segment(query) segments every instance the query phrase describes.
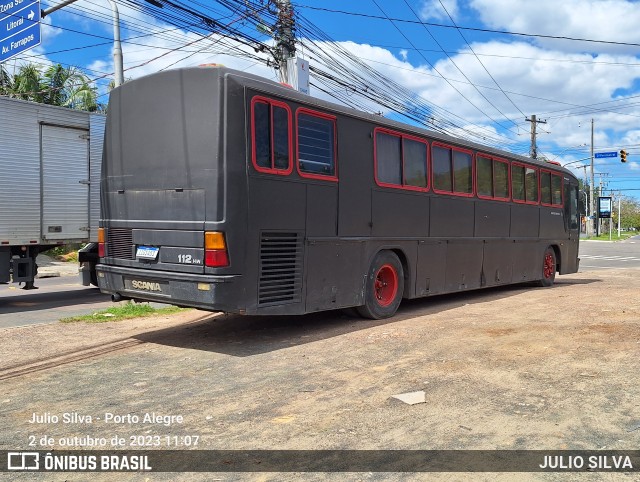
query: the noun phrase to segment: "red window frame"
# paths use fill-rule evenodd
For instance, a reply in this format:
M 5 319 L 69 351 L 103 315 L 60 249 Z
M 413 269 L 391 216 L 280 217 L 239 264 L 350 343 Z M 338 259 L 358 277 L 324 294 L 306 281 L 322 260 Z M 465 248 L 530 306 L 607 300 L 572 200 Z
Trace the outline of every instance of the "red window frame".
M 513 199 L 513 202 L 520 204 L 539 205 L 541 196 L 540 195 L 540 168 L 515 161 L 511 163 L 512 170 L 514 166 L 519 166 L 524 168 L 524 176 L 523 180 L 524 184 L 524 190 L 525 200 L 518 200 L 514 198 Z M 537 197 L 537 201 L 533 202 L 526 199 L 527 188 L 526 181 L 526 169 L 532 169 L 537 172 L 537 187 L 536 187 L 538 195 Z M 513 192 L 510 194 L 513 196 Z
M 298 108 L 296 111 L 296 168 L 299 175 L 303 178 L 322 180 L 325 181 L 338 182 L 338 161 L 337 138 L 337 117 L 332 115 L 306 108 Z M 299 140 L 299 118 L 300 114 L 304 114 L 332 121 L 333 125 L 333 152 L 335 168 L 333 175 L 325 175 L 318 173 L 311 173 L 305 172 L 300 169 Z
M 540 184 L 540 193 L 539 197 L 541 205 L 550 207 L 559 208 L 564 207 L 564 189 L 563 176 L 556 172 L 548 169 L 540 168 L 540 176 L 543 173 L 547 173 L 551 175 L 550 182 L 551 204 L 546 203 L 542 202 L 541 193 L 541 181 Z M 561 192 L 562 204 L 553 204 L 553 176 L 559 177 L 561 182 Z
M 251 102 L 251 136 L 252 152 L 251 156 L 254 169 L 258 172 L 285 176 L 293 173 L 293 152 L 292 129 L 292 112 L 290 107 L 286 103 L 269 98 L 260 96 L 254 96 Z M 273 167 L 267 168 L 258 165 L 256 157 L 255 106 L 259 102 L 270 106 L 270 119 L 271 117 L 270 128 L 271 164 L 274 167 L 275 157 L 273 111 L 273 106 L 284 108 L 287 112 L 288 116 L 288 138 L 289 160 L 287 169 L 281 169 Z
M 451 175 L 452 191 L 448 191 L 440 190 L 435 187 L 435 183 L 433 183 L 433 192 L 437 193 L 462 197 L 474 197 L 476 189 L 476 177 L 475 160 L 474 151 L 437 142 L 432 142 L 429 157 L 431 159 L 430 172 L 430 177 L 433 178 L 433 153 L 432 151 L 434 147 L 438 147 L 452 150 L 451 161 Z M 471 178 L 472 188 L 471 193 L 455 192 L 455 178 L 453 166 L 454 162 L 453 155 L 454 151 L 462 152 L 471 155 Z
M 425 139 L 415 136 L 399 132 L 384 128 L 378 127 L 374 129 L 373 137 L 374 139 L 374 178 L 377 185 L 381 187 L 385 187 L 422 192 L 428 192 L 430 188 L 429 159 L 430 159 L 429 143 Z M 396 184 L 378 181 L 377 137 L 377 133 L 381 133 L 400 138 L 401 139 L 402 161 L 402 184 Z M 417 142 L 423 143 L 426 147 L 425 168 L 426 187 L 413 186 L 405 184 L 405 171 L 404 166 L 405 162 L 404 155 L 404 148 L 402 143 L 404 139 L 408 139 Z
M 507 202 L 511 200 L 511 192 L 512 187 L 511 182 L 511 166 L 508 160 L 496 157 L 479 152 L 475 154 L 474 161 L 475 173 L 476 178 L 475 181 L 475 189 L 477 192 L 477 157 L 482 157 L 488 159 L 492 161 L 492 189 L 493 193 L 492 196 L 487 196 L 477 193 L 477 197 L 481 199 L 496 200 L 504 202 Z M 507 165 L 508 185 L 508 197 L 505 198 L 501 197 L 495 196 L 495 171 L 493 167 L 493 162 L 499 162 Z

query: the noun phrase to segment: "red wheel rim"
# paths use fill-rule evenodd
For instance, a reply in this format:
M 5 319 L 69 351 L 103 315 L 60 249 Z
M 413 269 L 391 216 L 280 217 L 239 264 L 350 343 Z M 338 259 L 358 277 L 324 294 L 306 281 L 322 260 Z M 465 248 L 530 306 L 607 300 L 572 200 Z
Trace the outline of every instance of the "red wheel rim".
M 545 253 L 543 269 L 543 273 L 545 278 L 548 279 L 552 278 L 555 271 L 555 267 L 554 258 L 552 254 L 550 253 Z
M 393 266 L 389 264 L 386 264 L 381 267 L 376 274 L 375 281 L 375 294 L 378 304 L 383 307 L 389 306 L 393 302 L 396 297 L 398 286 L 398 280 L 397 273 Z

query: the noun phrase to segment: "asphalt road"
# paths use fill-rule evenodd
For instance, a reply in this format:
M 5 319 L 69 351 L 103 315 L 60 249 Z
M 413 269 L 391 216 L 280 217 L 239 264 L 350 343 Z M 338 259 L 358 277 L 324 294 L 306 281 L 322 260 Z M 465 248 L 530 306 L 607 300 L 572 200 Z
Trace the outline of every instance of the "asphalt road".
M 15 284 L 0 284 L 0 328 L 6 328 L 34 324 L 55 322 L 62 318 L 67 317 L 86 314 L 112 306 L 110 296 L 100 293 L 98 288 L 81 286 L 78 276 L 61 276 L 61 277 L 41 279 L 36 280 L 37 290 L 24 290 Z
M 27 325 L 57 322 L 60 318 L 87 314 L 113 306 L 109 296 L 102 294 L 97 288 L 81 286 L 78 275 L 64 275 L 56 278 L 38 279 L 36 285 L 40 289 L 28 291 L 22 290 L 16 285 L 0 285 L 0 329 Z M 607 269 L 617 269 L 640 268 L 640 236 L 623 242 L 581 241 L 580 248 L 580 272 Z
M 640 235 L 628 240 L 620 242 L 592 241 L 580 241 L 580 272 L 582 272 L 605 269 L 619 269 L 640 268 Z

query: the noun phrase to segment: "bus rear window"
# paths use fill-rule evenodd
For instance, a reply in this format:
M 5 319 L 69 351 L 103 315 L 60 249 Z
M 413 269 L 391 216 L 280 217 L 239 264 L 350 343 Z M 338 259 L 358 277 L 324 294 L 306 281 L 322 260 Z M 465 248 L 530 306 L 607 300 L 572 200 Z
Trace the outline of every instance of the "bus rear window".
M 301 175 L 307 177 L 315 177 L 319 176 L 337 179 L 335 148 L 335 132 L 336 124 L 335 117 L 328 116 L 318 113 L 307 111 L 300 109 L 297 114 L 298 165 Z
M 292 172 L 291 139 L 291 112 L 286 104 L 270 99 L 255 97 L 252 102 L 252 142 L 253 152 L 252 159 L 255 169 L 260 172 L 286 175 Z
M 427 190 L 428 186 L 427 177 L 427 145 L 425 141 L 389 131 L 376 130 L 375 141 L 376 182 L 382 186 L 406 188 L 412 190 Z

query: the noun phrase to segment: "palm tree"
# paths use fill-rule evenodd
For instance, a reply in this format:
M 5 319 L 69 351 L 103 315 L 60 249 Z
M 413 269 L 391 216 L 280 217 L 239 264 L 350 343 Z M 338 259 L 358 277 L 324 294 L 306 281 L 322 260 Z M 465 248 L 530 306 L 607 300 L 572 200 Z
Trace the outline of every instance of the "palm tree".
M 2 64 L 0 64 L 0 95 L 8 96 L 12 89 L 12 79 L 8 72 L 7 72 Z
M 88 78 L 75 67 L 65 68 L 58 64 L 48 68 L 43 75 L 43 82 L 47 88 L 45 92 L 45 103 L 63 106 L 81 110 L 94 111 L 98 110 L 97 93 L 97 88 L 90 86 Z
M 21 66 L 16 74 L 14 74 L 12 84 L 13 84 L 10 96 L 13 97 L 36 102 L 44 103 L 44 98 L 41 91 L 41 72 L 35 64 L 26 64 Z
M 4 69 L 0 69 L 0 95 L 7 95 L 11 97 L 53 105 L 62 106 L 81 110 L 94 111 L 100 110 L 104 107 L 97 102 L 97 88 L 91 86 L 88 78 L 74 66 L 66 68 L 59 64 L 51 66 L 43 71 L 35 64 L 26 64 L 21 66 L 16 74 L 12 78 Z

